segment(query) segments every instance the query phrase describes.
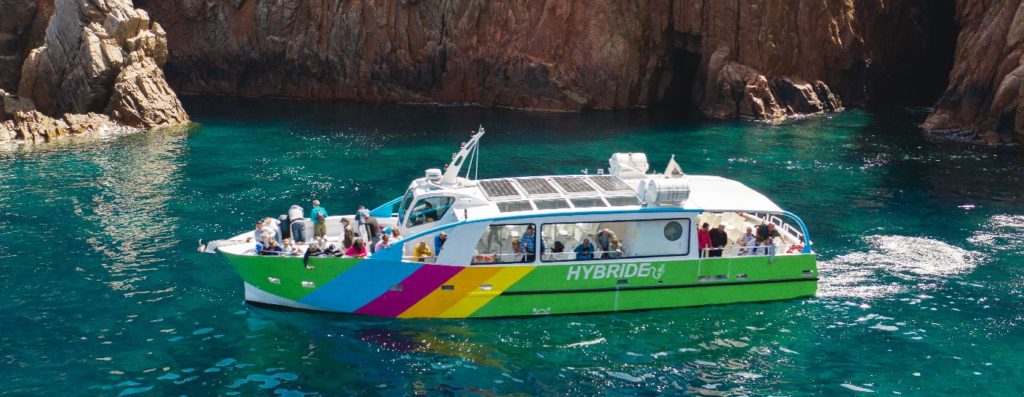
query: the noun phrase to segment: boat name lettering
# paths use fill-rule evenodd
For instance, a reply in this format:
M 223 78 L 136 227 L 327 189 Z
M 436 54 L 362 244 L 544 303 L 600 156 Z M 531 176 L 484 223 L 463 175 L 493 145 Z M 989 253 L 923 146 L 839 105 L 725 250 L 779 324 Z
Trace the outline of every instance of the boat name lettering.
M 660 279 L 664 273 L 664 263 L 657 268 L 650 263 L 629 263 L 625 264 L 605 264 L 577 265 L 569 266 L 567 273 L 567 280 L 594 280 L 610 278 L 633 278 L 637 277 L 641 278 L 650 277 L 656 279 Z

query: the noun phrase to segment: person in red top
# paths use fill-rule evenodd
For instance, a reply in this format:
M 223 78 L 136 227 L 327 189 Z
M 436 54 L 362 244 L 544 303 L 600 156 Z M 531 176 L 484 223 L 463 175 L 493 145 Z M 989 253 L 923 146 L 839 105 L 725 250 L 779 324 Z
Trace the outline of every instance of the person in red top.
M 361 238 L 356 238 L 353 243 L 343 254 L 348 257 L 352 257 L 365 258 L 368 254 L 366 246 Z
M 711 226 L 707 223 L 704 223 L 697 233 L 698 241 L 699 257 L 705 257 L 705 249 L 709 249 L 711 246 L 711 239 L 709 227 Z

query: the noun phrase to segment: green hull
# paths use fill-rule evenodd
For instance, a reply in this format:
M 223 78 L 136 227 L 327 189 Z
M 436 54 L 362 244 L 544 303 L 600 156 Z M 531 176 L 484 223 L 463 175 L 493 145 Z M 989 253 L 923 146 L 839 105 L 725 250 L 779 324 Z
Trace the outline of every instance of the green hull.
M 816 258 L 814 254 L 697 259 L 664 261 L 650 260 L 568 262 L 564 264 L 483 266 L 463 267 L 372 259 L 334 258 L 314 258 L 309 261 L 312 269 L 307 269 L 301 258 L 225 255 L 246 283 L 246 299 L 255 302 L 314 310 L 407 318 L 437 318 L 494 317 L 623 311 L 792 299 L 814 295 L 817 288 Z

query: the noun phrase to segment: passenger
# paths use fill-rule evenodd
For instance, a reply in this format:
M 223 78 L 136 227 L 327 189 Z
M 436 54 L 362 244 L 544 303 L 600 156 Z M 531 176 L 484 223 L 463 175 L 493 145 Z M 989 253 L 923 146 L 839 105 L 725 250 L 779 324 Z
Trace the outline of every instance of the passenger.
M 254 230 L 253 235 L 248 241 L 253 241 L 260 242 L 261 240 L 264 227 L 264 224 L 262 219 L 256 221 Z
M 289 238 L 285 238 L 283 241 L 283 246 L 281 255 L 293 256 L 298 254 L 298 249 L 293 245 L 293 241 Z
M 765 240 L 759 237 L 754 237 L 756 238 L 754 246 L 754 249 L 751 255 L 762 255 L 763 253 L 767 253 L 767 247 L 765 243 Z M 765 249 L 762 253 L 762 248 L 766 248 Z
M 615 239 L 618 239 L 614 232 L 607 228 L 603 228 L 596 236 L 597 243 L 597 247 L 601 252 L 601 258 L 606 259 L 610 257 L 609 252 L 611 248 L 610 242 Z
M 699 256 L 703 258 L 707 256 L 707 251 L 711 246 L 711 241 L 709 228 L 709 224 L 705 222 L 702 226 L 697 232 L 698 238 L 698 242 Z
M 434 239 L 434 254 L 438 256 L 441 252 L 444 245 L 448 238 L 447 232 L 442 231 L 436 235 Z
M 420 241 L 415 247 L 413 252 L 413 256 L 416 261 L 421 262 L 425 262 L 427 258 L 433 257 L 433 254 L 428 246 L 426 242 Z
M 385 249 L 389 248 L 391 244 L 390 239 L 390 234 L 381 234 L 380 239 L 374 246 L 373 253 L 375 253 Z
M 367 248 L 362 239 L 357 239 L 353 242 L 352 246 L 347 249 L 344 254 L 348 257 L 352 257 L 365 258 L 368 254 Z
M 280 225 L 279 221 L 276 219 L 271 217 L 267 217 L 264 221 L 264 230 L 268 230 L 273 234 L 273 238 L 276 242 L 278 246 L 282 245 L 282 239 Z
M 504 261 L 505 262 L 524 262 L 525 256 L 522 249 L 520 240 L 514 239 L 511 243 L 511 247 L 512 251 L 510 260 Z
M 616 238 L 610 241 L 610 249 L 606 253 L 609 258 L 615 258 L 615 259 L 623 257 L 624 252 L 619 239 Z
M 343 217 L 340 222 L 343 226 L 341 236 L 342 246 L 346 249 L 350 247 L 353 243 L 355 236 L 354 228 L 353 227 L 348 219 Z
M 362 228 L 367 227 L 367 220 L 370 216 L 370 210 L 367 210 L 367 206 L 361 205 L 355 210 L 355 225 L 358 229 L 356 231 L 362 232 Z
M 560 241 L 555 241 L 552 248 L 552 253 L 560 253 L 564 252 L 565 246 L 564 248 L 564 244 Z
M 324 208 L 320 206 L 319 200 L 313 200 L 312 203 L 313 207 L 310 214 L 314 225 L 314 237 L 320 238 L 326 236 L 326 219 L 328 215 Z
M 763 241 L 765 249 L 764 252 L 765 254 L 769 254 L 769 247 L 774 248 L 774 238 L 781 238 L 780 233 L 776 229 L 775 224 L 769 222 L 758 227 L 757 232 L 757 237 Z
M 283 214 L 278 217 L 278 223 L 280 231 L 279 234 L 283 242 L 284 239 L 292 239 L 291 232 L 291 223 L 287 214 Z
M 305 234 L 305 225 L 301 221 L 305 219 L 302 207 L 298 205 L 292 205 L 288 212 L 288 217 L 290 222 L 291 234 L 293 241 L 300 244 L 305 244 L 307 237 Z
M 279 246 L 278 246 L 275 240 L 271 238 L 271 239 L 267 240 L 262 249 L 259 253 L 259 255 L 279 255 L 283 249 Z
M 721 257 L 728 241 L 728 236 L 725 230 L 725 224 L 719 224 L 717 228 L 709 231 L 711 245 L 711 249 L 708 256 L 711 257 Z
M 376 218 L 372 216 L 368 216 L 364 218 L 366 227 L 366 231 L 371 251 L 371 253 L 375 251 L 375 245 L 379 242 L 381 234 L 381 229 L 378 222 Z
M 591 243 L 589 238 L 585 238 L 574 250 L 577 260 L 589 260 L 594 259 L 595 246 Z
M 391 233 L 392 231 L 392 242 L 396 242 L 402 238 L 399 228 L 397 226 L 393 228 L 392 227 Z
M 534 263 L 536 256 L 536 235 L 535 226 L 531 224 L 527 228 L 521 239 L 520 244 L 521 249 L 524 255 L 521 262 L 530 263 Z
M 740 237 L 737 241 L 737 244 L 742 247 L 739 251 L 739 256 L 748 255 L 752 255 L 755 247 L 756 237 L 753 233 L 751 227 L 747 227 L 745 234 Z

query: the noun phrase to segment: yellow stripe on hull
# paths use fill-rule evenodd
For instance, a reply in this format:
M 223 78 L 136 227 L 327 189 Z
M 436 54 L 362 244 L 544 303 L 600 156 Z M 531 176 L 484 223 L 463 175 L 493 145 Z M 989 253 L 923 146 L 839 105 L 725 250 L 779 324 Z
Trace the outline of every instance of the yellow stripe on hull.
M 446 318 L 463 318 L 468 317 L 532 271 L 536 266 L 510 266 L 498 268 L 500 270 L 493 276 L 485 281 L 484 284 L 490 284 L 493 288 L 489 291 L 477 290 L 471 290 L 465 297 L 443 312 L 437 317 Z
M 453 286 L 454 290 L 437 289 L 398 316 L 400 318 L 427 318 L 438 317 L 441 313 L 455 305 L 467 295 L 478 290 L 478 287 L 501 270 L 501 268 L 493 267 L 469 267 L 462 270 L 444 284 Z

